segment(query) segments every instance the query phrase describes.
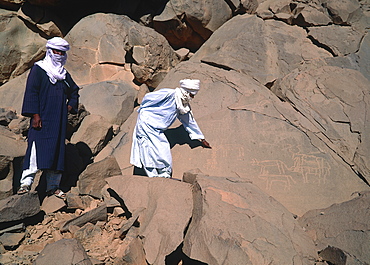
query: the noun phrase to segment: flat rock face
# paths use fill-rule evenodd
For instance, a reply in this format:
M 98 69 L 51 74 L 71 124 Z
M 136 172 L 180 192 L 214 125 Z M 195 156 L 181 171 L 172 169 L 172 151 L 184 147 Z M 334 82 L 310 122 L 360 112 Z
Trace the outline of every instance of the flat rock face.
M 141 176 L 117 176 L 106 179 L 108 185 L 124 202 L 131 214 L 140 209 L 144 209 L 140 215 L 138 220 L 140 224 L 139 234 L 139 238 L 142 238 L 143 246 L 146 255 L 146 259 L 149 264 L 164 264 L 165 257 L 173 252 L 181 243 L 183 239 L 183 234 L 190 219 L 193 205 L 192 200 L 191 185 L 174 180 L 159 178 L 149 178 Z
M 314 240 L 320 249 L 323 249 L 329 246 L 338 248 L 345 252 L 349 260 L 350 256 L 349 253 L 362 264 L 366 264 L 370 259 L 370 246 L 365 242 L 368 242 L 370 234 L 370 227 L 368 206 L 370 198 L 370 194 L 367 192 L 363 193 L 357 193 L 358 197 L 352 199 L 352 200 L 338 204 L 333 205 L 327 208 L 314 210 L 307 212 L 298 220 L 301 225 Z
M 309 27 L 309 36 L 313 37 L 317 41 L 321 44 L 329 47 L 335 56 L 344 56 L 358 51 L 363 35 L 350 27 L 346 27 L 335 25 L 329 25 L 331 26 L 313 27 Z
M 121 125 L 133 111 L 135 98 L 136 98 L 137 90 L 132 83 L 115 81 L 106 81 L 89 85 L 80 90 L 80 101 L 89 113 L 102 116 L 110 123 Z
M 292 123 L 300 127 L 305 131 L 307 129 L 319 137 L 321 141 L 331 149 L 341 158 L 369 181 L 370 163 L 368 153 L 370 149 L 370 145 L 368 141 L 370 134 L 368 127 L 369 116 L 370 88 L 368 80 L 357 71 L 326 66 L 318 69 L 295 71 L 285 77 L 274 85 L 272 89 L 281 99 L 291 102 L 299 112 L 303 114 L 316 129 L 310 129 L 303 124 L 296 123 L 292 119 Z M 351 87 L 350 91 L 347 89 Z
M 25 218 L 33 216 L 40 212 L 40 206 L 38 196 L 36 192 L 31 192 L 24 195 L 14 195 L 0 201 L 0 223 L 21 220 Z
M 58 264 L 63 265 L 72 264 L 87 265 L 91 265 L 93 264 L 79 241 L 75 239 L 62 239 L 54 243 L 49 244 L 43 249 L 37 258 L 34 262 L 35 265 L 48 265 L 53 264 L 57 261 Z
M 184 240 L 184 253 L 190 257 L 208 264 L 289 264 L 293 262 L 299 264 L 312 264 L 312 259 L 316 256 L 314 244 L 299 226 L 293 215 L 280 204 L 255 186 L 249 181 L 234 178 L 212 177 L 199 174 L 192 174 L 184 173 L 184 180 L 192 182 L 194 186 L 193 190 L 194 206 L 192 220 Z M 280 249 L 276 246 L 285 246 Z
M 105 14 L 99 13 L 84 18 L 67 34 L 66 39 L 71 45 L 71 49 L 66 67 L 72 72 L 75 79 L 78 84 L 89 84 L 107 80 L 114 80 L 119 75 L 123 80 L 132 81 L 132 74 L 123 65 L 133 63 L 132 70 L 135 77 L 138 81 L 155 87 L 163 78 L 163 77 L 171 68 L 177 64 L 178 58 L 175 52 L 169 45 L 165 38 L 148 27 L 141 26 L 127 17 L 111 14 Z M 141 54 L 139 62 L 130 61 L 126 62 L 126 53 L 130 53 L 135 58 L 133 54 L 135 46 L 142 47 Z
M 266 84 L 288 73 L 300 65 L 302 61 L 317 58 L 332 57 L 330 53 L 312 44 L 308 38 L 304 29 L 294 26 L 290 26 L 280 21 L 268 20 L 265 21 L 255 16 L 245 15 L 235 17 L 226 23 L 219 30 L 218 29 L 190 60 L 195 61 L 200 61 L 226 69 L 232 69 L 253 77 L 261 83 Z

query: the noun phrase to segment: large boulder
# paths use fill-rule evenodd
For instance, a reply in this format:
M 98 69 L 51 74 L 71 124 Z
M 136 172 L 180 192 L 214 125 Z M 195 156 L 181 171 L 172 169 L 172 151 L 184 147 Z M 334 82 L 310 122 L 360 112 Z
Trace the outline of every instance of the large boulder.
M 255 16 L 247 15 L 241 15 L 233 18 L 220 27 L 198 51 L 191 59 L 191 61 L 200 61 L 227 69 L 232 69 L 251 76 L 264 85 L 272 82 L 278 78 L 284 76 L 297 67 L 304 61 L 318 58 L 333 57 L 329 52 L 316 46 L 307 38 L 307 34 L 305 30 L 296 26 L 290 26 L 281 21 L 269 20 L 265 21 Z
M 348 163 L 344 162 L 340 156 L 327 146 L 320 134 L 316 135 L 320 130 L 310 120 L 295 109 L 287 102 L 282 102 L 267 88 L 246 75 L 233 71 L 228 71 L 205 65 L 188 62 L 179 64 L 162 83 L 175 85 L 179 80 L 187 77 L 198 78 L 202 80 L 200 91 L 192 102 L 193 113 L 206 138 L 214 149 L 204 149 L 199 146 L 199 142 L 190 140 L 183 128 L 177 122 L 167 133 L 172 149 L 174 177 L 180 179 L 183 172 L 195 167 L 199 168 L 207 174 L 232 176 L 250 179 L 260 188 L 276 199 L 292 212 L 300 215 L 311 209 L 326 207 L 334 203 L 348 200 L 354 191 L 367 189 L 367 185 L 363 182 Z M 135 125 L 137 113 L 135 111 L 121 128 L 120 132 L 107 147 L 103 149 L 97 158 L 100 160 L 109 155 L 115 156 L 123 174 L 132 174 L 133 168 L 129 163 L 133 129 Z M 358 79 L 356 84 L 363 87 L 367 84 Z M 342 124 L 337 130 L 348 129 L 348 125 Z M 365 148 L 363 151 L 357 150 L 358 154 L 365 154 Z M 367 126 L 367 122 L 363 121 L 362 126 Z M 349 76 L 343 76 L 342 81 Z M 368 129 L 362 128 L 364 132 Z
M 368 155 L 370 151 L 370 141 L 369 143 L 370 132 L 368 124 L 370 119 L 369 115 L 370 89 L 369 80 L 364 77 L 360 72 L 348 69 L 344 69 L 337 67 L 326 66 L 317 69 L 299 70 L 294 71 L 275 84 L 271 89 L 283 100 L 289 102 L 301 113 L 305 116 L 316 129 L 310 133 L 315 133 L 325 145 L 335 152 L 336 155 L 342 159 L 360 175 L 368 181 L 370 181 L 370 161 Z M 293 121 L 292 122 L 305 131 L 309 128 L 303 124 L 299 124 Z
M 263 192 L 250 181 L 231 177 L 212 177 L 192 172 L 185 172 L 183 180 L 193 184 L 193 216 L 185 236 L 183 250 L 190 258 L 209 264 L 290 264 L 314 264 L 317 255 L 313 241 L 308 237 L 290 212 L 278 202 Z
M 121 125 L 129 116 L 133 112 L 135 99 L 137 94 L 137 87 L 131 83 L 114 81 L 105 81 L 103 82 L 95 83 L 84 87 L 80 91 L 80 101 L 84 106 L 88 112 L 94 115 L 99 115 L 104 117 L 109 123 Z
M 197 50 L 210 36 L 212 33 L 233 16 L 233 12 L 238 8 L 233 3 L 233 1 L 206 1 L 202 0 L 192 1 L 180 1 L 174 0 L 167 3 L 162 13 L 153 18 L 154 28 L 163 35 L 164 35 L 171 45 L 176 48 L 186 47 L 193 51 Z
M 133 176 L 127 175 L 125 176 L 117 176 L 106 179 L 109 187 L 123 200 L 130 214 L 142 209 L 142 212 L 137 219 L 140 224 L 138 237 L 142 242 L 148 264 L 165 264 L 165 257 L 175 251 L 182 241 L 184 233 L 191 217 L 192 209 L 192 200 L 191 185 L 183 182 L 160 178 L 149 178 L 141 176 Z
M 44 54 L 46 41 L 37 33 L 29 29 L 22 20 L 19 19 L 16 12 L 8 11 L 0 9 L 0 45 L 2 48 L 0 51 L 0 61 L 2 62 L 0 66 L 0 84 L 4 83 L 10 79 L 15 77 L 23 73 L 38 60 L 42 58 Z
M 312 238 L 320 249 L 324 249 L 329 246 L 338 248 L 344 251 L 348 263 L 344 264 L 366 264 L 370 259 L 370 247 L 368 243 L 370 235 L 370 221 L 368 207 L 370 200 L 370 196 L 369 192 L 365 192 L 361 193 L 356 193 L 357 196 L 351 200 L 322 209 L 318 209 L 312 210 L 306 213 L 298 220 L 301 225 Z M 360 263 L 350 263 L 349 261 L 350 257 Z
M 131 65 L 132 71 L 136 79 L 142 83 L 146 83 L 150 86 L 155 87 L 162 80 L 164 75 L 174 66 L 178 63 L 179 59 L 164 37 L 150 28 L 142 26 L 125 16 L 98 13 L 84 18 L 78 23 L 73 28 L 65 38 L 71 44 L 70 59 L 66 66 L 74 75 L 76 82 L 80 84 L 89 84 L 107 80 L 115 80 L 118 76 L 122 80 L 132 81 L 132 75 L 125 65 Z

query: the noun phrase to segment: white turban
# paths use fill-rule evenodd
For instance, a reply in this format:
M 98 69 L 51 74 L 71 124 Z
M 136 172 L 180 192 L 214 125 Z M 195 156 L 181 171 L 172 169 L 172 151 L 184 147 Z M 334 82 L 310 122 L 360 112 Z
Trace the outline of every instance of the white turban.
M 68 42 L 63 39 L 59 37 L 55 37 L 47 41 L 46 46 L 47 50 L 46 55 L 44 59 L 37 62 L 35 64 L 42 68 L 47 74 L 51 83 L 54 84 L 59 80 L 64 80 L 67 72 L 64 66 L 66 62 L 67 58 L 67 54 L 65 53 L 61 55 L 59 54 L 54 54 L 52 50 L 59 50 L 65 52 L 69 50 L 69 46 Z
M 62 51 L 68 51 L 70 49 L 69 44 L 67 41 L 60 37 L 53 37 L 53 38 L 48 40 L 46 44 L 46 48 L 54 49 Z
M 194 79 L 182 79 L 184 80 L 180 80 L 180 88 L 181 88 L 190 93 L 193 95 L 196 95 L 200 88 L 200 80 Z

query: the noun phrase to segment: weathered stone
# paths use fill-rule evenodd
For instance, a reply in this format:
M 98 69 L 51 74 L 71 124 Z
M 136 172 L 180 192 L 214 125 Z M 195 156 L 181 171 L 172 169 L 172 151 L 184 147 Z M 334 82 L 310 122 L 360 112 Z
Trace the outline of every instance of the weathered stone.
M 318 58 L 333 57 L 330 53 L 316 46 L 310 42 L 304 29 L 294 26 L 290 26 L 280 21 L 269 20 L 265 21 L 254 16 L 248 15 L 241 15 L 233 18 L 220 27 L 198 51 L 189 61 L 200 61 L 226 69 L 232 69 L 250 76 L 265 85 L 287 74 L 300 65 L 303 61 Z M 249 31 L 244 29 L 249 27 Z M 234 50 L 238 50 L 237 54 Z
M 362 76 L 360 72 L 336 67 L 325 66 L 321 68 L 304 71 L 295 71 L 275 84 L 272 89 L 281 99 L 291 102 L 317 129 L 311 131 L 315 134 L 342 159 L 368 180 L 370 179 L 370 163 L 369 158 L 366 154 L 370 149 L 370 145 L 368 141 L 370 134 L 367 123 L 369 119 L 367 114 L 370 100 L 369 94 L 370 88 L 368 80 Z M 297 125 L 299 126 L 308 129 L 305 125 Z
M 48 196 L 50 197 L 45 197 L 45 198 L 42 203 L 41 208 L 41 210 L 45 212 L 47 214 L 55 212 L 61 209 L 66 206 L 65 202 L 62 199 L 55 196 Z
M 102 205 L 83 214 L 67 221 L 61 226 L 60 231 L 64 232 L 68 231 L 70 225 L 71 226 L 82 226 L 89 222 L 94 223 L 98 221 L 106 221 L 107 219 L 107 208 L 105 204 L 102 204 Z
M 25 72 L 33 63 L 42 58 L 46 41 L 38 34 L 28 29 L 28 27 L 18 18 L 16 13 L 2 9 L 0 9 L 0 28 L 2 29 L 0 32 L 0 45 L 2 47 L 0 54 L 0 61 L 2 62 L 0 66 L 0 84 L 1 84 Z
M 10 80 L 1 86 L 0 87 L 0 106 L 6 108 L 10 108 L 14 109 L 17 114 L 20 115 L 21 113 L 22 106 L 23 100 L 26 84 L 26 80 L 29 73 L 29 69 L 26 72 Z
M 21 233 L 5 233 L 1 235 L 0 236 L 0 243 L 5 247 L 11 248 L 14 247 L 18 246 L 20 244 L 21 240 L 23 240 L 25 236 L 25 233 L 23 232 Z
M 87 145 L 91 151 L 92 155 L 96 155 L 111 139 L 113 137 L 112 124 L 103 117 L 99 115 L 87 115 L 82 122 L 80 127 L 77 132 L 72 135 L 71 142 L 72 144 L 76 144 L 81 142 Z
M 131 84 L 133 83 L 114 81 L 106 81 L 85 86 L 80 92 L 80 101 L 88 111 L 90 113 L 94 115 L 99 115 L 105 118 L 109 123 L 121 125 L 133 111 L 134 107 L 134 102 L 137 92 L 136 87 Z
M 155 29 L 167 38 L 172 47 L 178 48 L 185 47 L 193 51 L 197 50 L 210 36 L 217 29 L 228 20 L 232 17 L 232 12 L 235 11 L 236 7 L 232 8 L 230 2 L 206 1 L 202 0 L 194 1 L 179 1 L 175 0 L 167 3 L 165 8 L 160 15 L 155 16 L 153 19 Z
M 364 264 L 370 260 L 370 246 L 365 242 L 368 242 L 370 235 L 370 221 L 368 207 L 370 196 L 370 192 L 359 192 L 358 196 L 349 201 L 344 202 L 339 204 L 335 204 L 327 208 L 312 210 L 304 214 L 299 220 L 300 224 L 315 241 L 319 248 L 323 249 L 329 246 L 338 248 L 355 257 Z
M 83 247 L 79 241 L 75 239 L 63 239 L 48 245 L 42 251 L 34 262 L 35 265 L 47 265 L 54 264 L 56 260 L 59 265 L 68 265 L 72 264 L 87 265 L 92 265 L 92 264 L 88 256 Z
M 359 58 L 358 59 L 358 63 L 360 68 L 359 70 L 366 78 L 370 80 L 370 33 L 366 34 L 362 40 L 360 48 L 357 54 Z
M 11 196 L 7 198 L 0 201 L 0 222 L 7 222 L 21 220 L 27 217 L 33 216 L 40 212 L 40 206 L 38 197 L 36 192 L 31 192 L 21 196 L 17 195 Z
M 8 125 L 9 129 L 16 134 L 26 135 L 27 134 L 30 122 L 30 118 L 26 117 L 20 117 L 16 119 L 13 119 Z
M 322 45 L 326 46 L 335 56 L 344 56 L 358 51 L 360 46 L 361 41 L 363 36 L 362 34 L 354 30 L 350 27 L 346 27 L 335 25 L 329 25 L 331 26 L 313 27 L 309 27 L 309 36 L 310 36 Z
M 193 215 L 184 239 L 183 252 L 191 258 L 209 264 L 289 264 L 293 263 L 310 264 L 317 256 L 313 241 L 306 235 L 292 215 L 288 210 L 249 181 L 230 177 L 210 177 L 202 174 L 189 172 L 184 174 L 184 181 L 190 181 L 193 185 Z M 187 174 L 193 175 L 188 178 Z
M 145 252 L 143 246 L 143 245 L 140 239 L 136 237 L 137 238 L 132 238 L 123 256 L 121 257 L 117 257 L 117 260 L 123 262 L 123 264 L 132 265 L 147 265 L 147 262 L 145 256 Z
M 357 10 L 361 7 L 360 6 L 359 1 L 353 0 L 345 0 L 341 1 L 333 0 L 328 0 L 324 2 L 327 9 L 328 9 L 335 24 L 347 24 L 350 19 L 351 15 Z
M 292 212 L 301 215 L 310 209 L 323 208 L 332 204 L 348 200 L 353 192 L 367 188 L 366 184 L 358 177 L 349 164 L 343 162 L 342 158 L 326 146 L 326 140 L 322 138 L 319 130 L 309 119 L 298 112 L 287 102 L 282 102 L 270 90 L 243 74 L 232 71 L 227 71 L 208 66 L 191 62 L 178 65 L 163 82 L 164 87 L 176 87 L 179 80 L 190 76 L 202 80 L 200 91 L 191 103 L 193 113 L 203 133 L 213 149 L 202 149 L 198 141 L 191 141 L 184 129 L 177 122 L 166 133 L 170 143 L 173 160 L 173 177 L 180 180 L 182 173 L 191 168 L 197 167 L 207 174 L 220 175 L 231 175 L 250 179 L 260 188 L 276 199 Z M 109 155 L 115 156 L 123 174 L 133 174 L 133 168 L 129 163 L 132 134 L 136 121 L 137 113 L 134 112 L 121 128 L 121 132 L 111 142 L 96 158 L 100 160 Z M 357 82 L 351 84 L 343 83 L 344 87 L 365 86 L 356 73 Z M 366 149 L 362 150 L 358 157 L 365 157 Z M 358 146 L 366 147 L 365 142 Z M 352 140 L 358 139 L 351 136 Z M 366 127 L 362 131 L 367 132 Z M 353 90 L 358 91 L 360 87 Z
M 297 19 L 296 18 L 296 23 L 302 26 L 320 26 L 327 25 L 332 22 L 331 19 L 328 14 L 323 11 L 325 10 L 320 10 L 316 8 L 309 6 L 305 5 L 298 15 L 296 15 Z
M 165 264 L 165 257 L 175 250 L 179 246 L 183 239 L 183 234 L 191 216 L 192 206 L 191 188 L 189 184 L 169 179 L 157 178 L 149 178 L 141 176 L 132 176 L 126 175 L 124 176 L 117 176 L 106 179 L 109 186 L 124 202 L 128 210 L 132 213 L 141 208 L 146 208 L 139 216 L 139 237 L 142 241 L 147 260 L 149 264 Z
M 119 75 L 121 80 L 132 81 L 133 77 L 131 72 L 126 71 L 124 64 L 131 63 L 126 61 L 126 52 L 132 54 L 134 47 L 139 46 L 144 48 L 143 53 L 145 56 L 140 64 L 135 64 L 136 68 L 132 66 L 132 71 L 138 81 L 155 87 L 162 79 L 162 75 L 168 72 L 170 68 L 177 64 L 179 60 L 175 52 L 169 45 L 165 38 L 152 29 L 142 26 L 126 17 L 112 14 L 105 14 L 99 13 L 84 18 L 76 24 L 66 37 L 67 41 L 71 44 L 70 58 L 66 66 L 74 75 L 75 80 L 80 84 L 88 84 L 100 82 L 106 80 L 115 80 Z M 85 33 L 81 39 L 81 31 Z M 114 56 L 112 56 L 112 50 L 114 50 Z
M 102 188 L 106 185 L 105 180 L 106 178 L 118 175 L 121 175 L 121 171 L 114 156 L 109 156 L 108 157 L 98 162 L 89 165 L 81 174 L 79 178 L 78 185 L 80 194 L 87 194 L 92 196 L 96 198 L 102 198 Z
M 24 223 L 21 223 L 16 225 L 0 230 L 0 234 L 2 234 L 8 232 L 20 232 L 24 230 L 25 228 L 25 227 Z

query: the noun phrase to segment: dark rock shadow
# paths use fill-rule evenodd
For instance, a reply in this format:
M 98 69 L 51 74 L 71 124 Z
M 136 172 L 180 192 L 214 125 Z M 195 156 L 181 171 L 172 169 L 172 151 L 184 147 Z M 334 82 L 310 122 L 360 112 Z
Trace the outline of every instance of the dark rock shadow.
M 181 243 L 174 252 L 173 252 L 165 257 L 165 263 L 166 265 L 179 264 L 180 262 L 181 261 L 183 265 L 207 265 L 207 263 L 204 263 L 200 261 L 189 258 L 188 256 L 184 254 L 182 250 L 183 246 L 183 243 Z
M 183 125 L 178 126 L 180 127 L 168 129 L 164 132 L 170 144 L 170 148 L 172 149 L 176 144 L 182 145 L 186 144 L 192 149 L 197 147 L 202 146 L 200 141 L 198 140 L 191 140 L 189 136 L 189 134 L 185 129 Z
M 63 191 L 66 192 L 77 185 L 78 178 L 81 173 L 85 170 L 87 166 L 93 162 L 92 158 L 93 156 L 92 151 L 86 143 L 82 142 L 79 142 L 75 144 L 68 143 L 66 146 L 65 155 L 65 170 L 63 174 L 60 186 Z

